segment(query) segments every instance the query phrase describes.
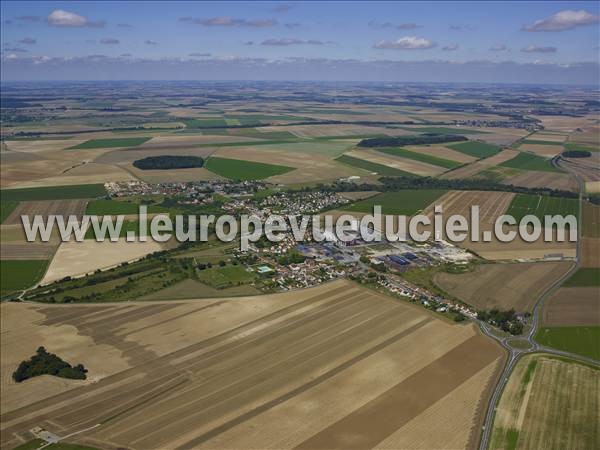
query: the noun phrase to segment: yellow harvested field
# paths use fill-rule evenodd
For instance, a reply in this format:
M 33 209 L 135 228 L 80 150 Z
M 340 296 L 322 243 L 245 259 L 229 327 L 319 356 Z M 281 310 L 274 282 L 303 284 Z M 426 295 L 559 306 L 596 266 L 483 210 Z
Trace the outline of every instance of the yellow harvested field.
M 600 146 L 600 126 L 596 125 L 588 125 L 583 128 L 583 131 L 574 131 L 569 137 L 569 141 L 577 142 L 585 144 L 590 144 Z
M 452 179 L 469 178 L 487 168 L 495 166 L 516 157 L 519 152 L 518 151 L 506 149 L 486 159 L 479 160 L 471 164 L 451 171 L 441 176 L 441 178 L 448 179 Z
M 518 312 L 531 312 L 533 306 L 543 291 L 564 274 L 572 267 L 572 263 L 566 262 L 539 262 L 537 263 L 507 263 L 483 264 L 476 266 L 473 271 L 461 274 L 453 274 L 442 272 L 436 274 L 434 281 L 439 287 L 468 304 L 480 309 L 488 310 L 493 309 L 507 310 L 513 308 Z
M 108 241 L 99 242 L 94 239 L 86 239 L 82 242 L 72 241 L 61 243 L 41 283 L 45 284 L 69 276 L 78 276 L 93 272 L 98 269 L 108 268 L 124 262 L 138 259 L 146 255 L 164 249 L 160 244 L 151 239 L 146 242 L 126 242 L 124 237 L 115 242 Z
M 247 137 L 227 135 L 200 135 L 193 134 L 189 135 L 167 135 L 155 137 L 135 148 L 140 150 L 158 148 L 176 148 L 180 146 L 189 146 L 195 144 L 213 144 L 238 142 L 259 141 L 261 140 Z
M 586 192 L 591 193 L 600 193 L 600 181 L 588 181 L 586 182 L 585 183 L 585 188 Z
M 3 352 L 3 371 L 8 373 L 31 349 L 19 350 L 25 335 L 46 336 L 46 349 L 90 367 L 89 377 L 100 373 L 94 383 L 73 383 L 30 398 L 23 395 L 25 385 L 16 385 L 3 400 L 11 406 L 3 410 L 0 419 L 2 447 L 10 447 L 29 437 L 28 430 L 37 425 L 63 435 L 87 429 L 72 438 L 74 442 L 104 448 L 108 446 L 135 449 L 166 448 L 357 449 L 394 447 L 394 442 L 409 442 L 416 447 L 430 447 L 445 440 L 461 448 L 473 447 L 477 442 L 485 405 L 505 355 L 501 347 L 480 333 L 474 325 L 459 325 L 439 320 L 419 307 L 390 298 L 341 279 L 317 287 L 288 293 L 228 299 L 92 305 L 51 305 L 13 304 L 14 314 L 22 312 L 28 326 L 12 330 Z M 90 359 L 97 355 L 104 358 L 101 369 Z M 65 336 L 64 346 L 57 346 L 55 336 Z M 46 376 L 26 382 L 44 384 Z M 449 423 L 435 425 L 446 417 Z M 70 341 L 66 332 L 78 337 Z M 103 354 L 92 349 L 103 346 Z M 425 437 L 419 432 L 428 429 Z
M 298 125 L 288 126 L 266 127 L 261 127 L 260 130 L 265 132 L 282 131 L 288 131 L 299 137 L 305 137 L 309 138 L 313 137 L 334 136 L 374 135 L 378 134 L 399 135 L 406 135 L 411 133 L 404 130 L 370 126 L 346 124 L 334 124 L 332 125 Z
M 469 163 L 475 161 L 477 158 L 471 156 L 449 148 L 442 146 L 433 146 L 424 145 L 420 146 L 404 146 L 405 149 L 414 152 L 432 156 L 441 158 L 462 163 Z
M 88 140 L 87 138 L 60 139 L 42 140 L 27 140 L 5 141 L 6 147 L 11 151 L 28 153 L 29 152 L 41 152 L 62 150 L 69 147 L 75 146 Z
M 577 129 L 579 128 L 586 129 L 597 124 L 598 118 L 593 115 L 582 117 L 572 117 L 561 115 L 551 116 L 553 115 L 544 115 L 540 116 L 531 116 L 540 120 L 544 126 L 546 130 L 555 132 L 568 133 L 578 134 Z
M 203 167 L 199 168 L 188 168 L 173 170 L 141 170 L 135 167 L 132 164 L 122 165 L 140 180 L 150 183 L 179 182 L 213 180 L 222 179 L 220 176 L 210 171 Z
M 50 186 L 72 185 L 127 181 L 137 180 L 135 176 L 126 170 L 118 166 L 114 165 L 105 164 L 90 162 L 67 170 L 60 175 L 17 183 L 10 187 L 19 188 Z
M 532 140 L 548 141 L 561 143 L 565 141 L 568 136 L 567 134 L 551 133 L 538 132 L 531 135 L 526 138 Z
M 578 191 L 578 185 L 575 179 L 569 174 L 540 171 L 526 171 L 508 178 L 502 181 L 503 184 L 528 187 L 530 188 L 543 187 L 554 189 L 572 191 Z
M 600 421 L 597 420 L 600 407 L 600 397 L 596 394 L 600 388 L 600 370 L 577 363 L 556 359 L 542 354 L 525 356 L 518 362 L 502 395 L 496 412 L 489 449 L 493 450 L 510 448 L 525 449 L 589 449 L 597 447 L 597 438 L 600 433 Z
M 360 150 L 356 151 L 345 152 L 345 155 L 394 168 L 421 176 L 433 176 L 438 175 L 446 171 L 445 168 L 406 158 L 398 157 L 379 152 L 375 150 Z
M 325 181 L 365 173 L 351 167 L 333 160 L 329 156 L 321 154 L 303 154 L 304 157 L 299 157 L 298 152 L 269 146 L 260 146 L 258 147 L 222 147 L 215 152 L 215 156 L 226 158 L 244 160 L 256 162 L 294 167 L 298 169 L 281 175 L 277 175 L 269 178 L 269 182 L 286 184 Z
M 536 154 L 536 155 L 550 158 L 555 156 L 563 152 L 564 148 L 558 145 L 534 144 L 523 144 L 519 146 L 519 150 Z
M 64 323 L 50 327 L 41 325 L 47 319 L 38 306 L 3 302 L 0 306 L 0 314 L 2 337 L 0 341 L 1 357 L 1 373 L 0 384 L 2 392 L 0 399 L 1 411 L 5 413 L 72 389 L 93 383 L 108 375 L 128 369 L 129 365 L 119 349 L 105 344 L 94 342 L 93 337 L 79 333 L 75 326 Z M 19 385 L 12 380 L 12 373 L 20 362 L 33 356 L 40 345 L 57 354 L 67 361 L 73 363 L 82 363 L 93 374 L 87 381 L 71 380 L 46 375 L 27 380 Z M 80 311 L 95 312 L 105 308 L 92 306 L 78 307 Z M 66 317 L 72 313 L 72 309 L 56 310 Z

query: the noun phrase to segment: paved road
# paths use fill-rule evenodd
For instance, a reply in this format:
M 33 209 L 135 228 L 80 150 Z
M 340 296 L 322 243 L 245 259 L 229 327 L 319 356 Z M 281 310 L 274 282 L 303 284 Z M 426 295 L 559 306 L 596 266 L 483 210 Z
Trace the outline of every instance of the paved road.
M 491 326 L 482 321 L 478 323 L 483 333 L 499 342 L 508 352 L 508 357 L 501 375 L 489 401 L 479 446 L 480 450 L 487 450 L 489 445 L 495 412 L 501 395 L 517 362 L 523 355 L 541 352 L 565 357 L 590 364 L 600 365 L 600 361 L 590 358 L 540 345 L 534 339 L 539 326 L 541 313 L 544 305 L 548 298 L 580 267 L 581 259 L 581 222 L 583 194 L 585 190 L 585 184 L 583 179 L 575 173 L 570 171 L 568 166 L 560 165 L 562 159 L 558 156 L 552 159 L 552 165 L 568 170 L 574 176 L 577 181 L 579 188 L 578 237 L 576 247 L 576 254 L 575 263 L 568 272 L 559 278 L 543 292 L 533 308 L 531 319 L 531 325 L 526 335 L 520 338 L 521 342 L 524 338 L 529 344 L 531 348 L 521 349 L 510 346 L 510 341 L 516 339 L 512 337 L 499 337 L 492 332 Z

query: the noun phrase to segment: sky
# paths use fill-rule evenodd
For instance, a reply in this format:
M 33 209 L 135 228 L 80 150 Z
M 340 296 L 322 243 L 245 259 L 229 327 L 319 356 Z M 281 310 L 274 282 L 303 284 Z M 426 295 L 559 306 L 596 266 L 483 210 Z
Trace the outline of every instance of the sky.
M 122 80 L 127 79 L 256 80 L 401 81 L 584 84 L 599 85 L 600 3 L 539 1 L 467 2 L 317 2 L 56 2 L 2 1 L 1 6 L 1 80 Z

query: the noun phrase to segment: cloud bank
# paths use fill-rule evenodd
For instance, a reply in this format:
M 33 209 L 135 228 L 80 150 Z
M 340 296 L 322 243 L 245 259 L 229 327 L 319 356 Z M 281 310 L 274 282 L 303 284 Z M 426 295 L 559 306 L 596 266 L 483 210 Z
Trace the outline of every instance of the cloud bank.
M 411 50 L 429 49 L 435 47 L 436 45 L 434 42 L 424 38 L 420 38 L 413 36 L 409 36 L 401 38 L 394 41 L 387 40 L 383 40 L 376 43 L 373 47 L 377 49 Z
M 533 32 L 553 32 L 570 30 L 577 27 L 595 24 L 600 22 L 600 16 L 592 14 L 584 10 L 563 10 L 547 18 L 536 21 L 533 24 L 524 26 L 522 30 Z

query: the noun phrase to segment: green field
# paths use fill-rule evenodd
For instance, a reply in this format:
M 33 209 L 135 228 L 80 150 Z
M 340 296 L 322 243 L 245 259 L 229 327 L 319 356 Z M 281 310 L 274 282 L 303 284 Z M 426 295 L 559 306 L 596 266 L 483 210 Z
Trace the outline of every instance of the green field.
M 545 215 L 560 215 L 564 216 L 569 215 L 573 215 L 578 216 L 578 209 L 579 201 L 576 199 L 570 199 L 559 197 L 554 197 L 526 194 L 517 194 L 513 199 L 506 213 L 504 214 L 513 216 L 518 223 L 524 216 L 532 214 L 539 218 L 543 225 Z
M 409 216 L 414 214 L 420 212 L 446 192 L 445 190 L 432 189 L 430 190 L 406 190 L 395 192 L 387 192 L 355 203 L 343 208 L 344 210 L 351 211 L 372 213 L 374 205 L 380 205 L 382 209 L 382 214 L 397 215 L 405 215 Z
M 265 123 L 269 123 L 275 121 L 305 121 L 310 119 L 303 117 L 287 115 L 275 115 L 253 114 L 246 115 L 226 115 L 227 119 L 235 119 L 239 121 L 241 125 L 251 125 Z
M 121 227 L 120 232 L 118 236 L 123 238 L 127 237 L 127 232 L 133 231 L 135 236 L 138 236 L 139 232 L 139 220 L 124 220 Z M 90 222 L 90 225 L 86 231 L 84 239 L 95 239 L 96 237 L 93 227 Z M 150 220 L 147 220 L 146 235 L 149 235 L 150 224 Z M 110 238 L 109 234 L 107 231 L 104 236 L 105 240 L 109 240 Z
M 138 214 L 139 204 L 124 201 L 110 200 L 95 200 L 88 203 L 85 214 L 90 215 L 96 215 L 100 216 L 107 215 L 123 215 Z M 151 205 L 147 207 L 147 213 L 156 213 L 167 212 L 168 210 L 159 206 Z
M 529 153 L 521 152 L 515 157 L 500 164 L 500 166 L 528 170 L 537 171 L 558 172 L 562 172 L 560 169 L 555 167 L 551 164 L 551 160 Z
M 450 169 L 452 169 L 460 166 L 464 164 L 461 163 L 433 156 L 427 154 L 423 154 L 396 147 L 389 147 L 385 148 L 374 148 L 376 151 L 394 156 L 396 156 L 414 160 L 433 165 Z
M 563 146 L 563 142 L 550 141 L 542 140 L 530 139 L 526 139 L 520 142 L 523 144 L 529 144 L 546 145 L 550 145 Z
M 598 152 L 600 151 L 600 147 L 595 147 L 591 145 L 586 144 L 582 144 L 571 142 L 567 142 L 563 145 L 569 150 L 584 151 L 594 152 Z
M 540 344 L 560 350 L 578 354 L 598 360 L 600 359 L 600 326 L 589 327 L 577 326 L 572 327 L 542 327 L 537 333 L 535 339 Z
M 49 262 L 45 260 L 2 260 L 0 263 L 0 292 L 2 295 L 29 288 L 42 278 Z
M 209 170 L 219 175 L 230 179 L 239 180 L 251 180 L 262 179 L 277 175 L 280 175 L 295 170 L 295 168 L 284 166 L 253 162 L 242 160 L 213 157 L 206 159 L 205 167 Z
M 345 155 L 336 158 L 336 161 L 358 168 L 366 170 L 370 172 L 374 172 L 380 175 L 387 176 L 394 176 L 413 177 L 417 177 L 414 174 L 407 172 L 398 169 L 375 163 Z
M 445 145 L 446 147 L 460 152 L 479 159 L 489 157 L 494 155 L 499 152 L 500 148 L 498 146 L 482 142 L 476 141 L 468 141 L 460 143 L 449 145 Z
M 198 271 L 198 280 L 215 288 L 220 289 L 235 286 L 252 282 L 255 278 L 255 274 L 247 271 L 243 266 L 227 266 L 223 267 L 214 267 Z
M 108 148 L 129 147 L 133 147 L 138 146 L 151 139 L 151 137 L 126 137 L 122 138 L 94 139 L 83 142 L 83 143 L 67 148 L 67 150 L 78 149 L 91 149 Z
M 0 202 L 0 224 L 4 222 L 4 221 L 16 207 L 19 203 L 18 201 L 4 201 Z
M 101 197 L 107 194 L 103 184 L 88 184 L 84 185 L 60 186 L 13 189 L 1 189 L 0 194 L 1 202 L 12 201 L 25 201 L 48 200 L 71 199 L 80 199 Z
M 600 268 L 579 268 L 562 286 L 569 287 L 589 287 L 600 286 Z
M 186 128 L 193 128 L 216 127 L 223 127 L 227 126 L 225 119 L 221 117 L 206 117 L 208 118 L 194 119 L 187 119 L 182 121 L 186 126 Z

